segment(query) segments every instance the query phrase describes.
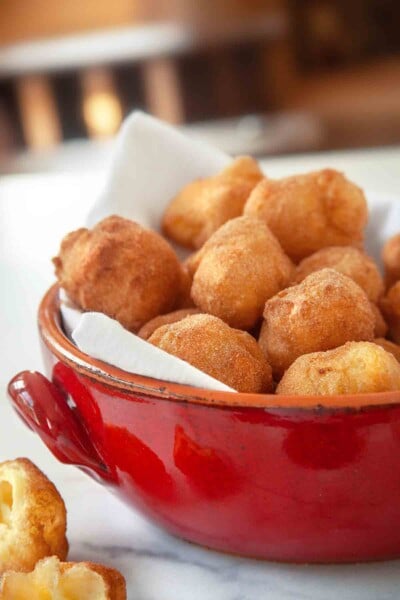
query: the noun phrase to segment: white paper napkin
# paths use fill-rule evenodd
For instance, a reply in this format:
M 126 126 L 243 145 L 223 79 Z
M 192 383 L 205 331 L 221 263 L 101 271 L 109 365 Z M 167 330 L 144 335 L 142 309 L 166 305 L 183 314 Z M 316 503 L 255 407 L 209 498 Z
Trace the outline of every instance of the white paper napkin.
M 112 214 L 135 220 L 141 224 L 152 229 L 159 230 L 160 226 L 161 216 L 172 198 L 179 192 L 181 188 L 195 179 L 212 176 L 222 170 L 232 159 L 221 151 L 198 140 L 193 140 L 169 125 L 141 112 L 137 111 L 126 119 L 117 138 L 110 174 L 103 193 L 89 214 L 86 226 L 91 227 L 100 220 Z
M 62 324 L 64 331 L 70 339 L 72 335 L 73 330 L 77 327 L 83 314 L 81 310 L 71 301 L 66 293 L 64 289 L 60 289 L 60 294 L 59 292 L 61 314 L 62 320 Z
M 148 228 L 159 230 L 162 215 L 169 202 L 183 186 L 195 179 L 214 175 L 223 169 L 232 160 L 229 156 L 202 142 L 189 139 L 174 128 L 144 113 L 134 112 L 124 123 L 116 141 L 114 158 L 108 180 L 103 193 L 89 213 L 86 225 L 90 227 L 109 215 L 116 214 L 136 221 Z M 130 372 L 163 380 L 187 384 L 208 389 L 230 391 L 234 390 L 185 362 L 163 351 L 126 330 L 116 321 L 101 313 L 82 313 L 68 298 L 63 290 L 60 298 L 63 325 L 67 335 L 73 339 L 81 351 L 103 361 Z

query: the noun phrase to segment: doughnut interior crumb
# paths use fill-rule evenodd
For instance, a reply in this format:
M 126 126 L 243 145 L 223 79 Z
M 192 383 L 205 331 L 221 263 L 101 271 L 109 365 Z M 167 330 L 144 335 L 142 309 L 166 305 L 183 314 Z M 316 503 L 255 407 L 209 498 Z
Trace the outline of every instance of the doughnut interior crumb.
M 39 561 L 32 572 L 27 573 L 9 572 L 4 575 L 0 591 L 0 600 L 126 600 L 126 585 L 123 577 L 117 570 L 98 564 L 87 562 L 76 563 L 70 562 L 60 562 L 58 558 L 53 556 Z
M 63 560 L 67 557 L 68 545 L 66 534 L 66 510 L 64 502 L 54 485 L 31 461 L 25 458 L 21 458 L 0 463 L 0 575 L 7 570 L 28 571 L 33 568 L 37 561 L 49 555 L 55 555 Z

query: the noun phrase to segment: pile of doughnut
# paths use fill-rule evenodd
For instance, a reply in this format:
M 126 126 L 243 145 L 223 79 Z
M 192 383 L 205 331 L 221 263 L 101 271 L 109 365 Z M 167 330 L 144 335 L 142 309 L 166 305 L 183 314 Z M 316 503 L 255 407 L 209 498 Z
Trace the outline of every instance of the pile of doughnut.
M 84 311 L 99 311 L 119 321 L 125 328 L 168 353 L 176 356 L 240 392 L 292 395 L 336 395 L 400 390 L 400 276 L 400 234 L 389 240 L 381 252 L 386 275 L 381 275 L 377 265 L 364 251 L 364 234 L 368 218 L 367 204 L 363 191 L 339 172 L 329 169 L 278 179 L 266 178 L 253 158 L 240 156 L 218 175 L 189 183 L 168 204 L 160 224 L 162 235 L 133 221 L 116 216 L 107 217 L 90 230 L 82 228 L 67 235 L 54 262 L 59 283 L 74 303 Z M 178 245 L 192 251 L 187 259 L 180 262 L 174 248 Z
M 64 501 L 53 483 L 26 457 L 0 463 L 0 600 L 42 600 L 47 599 L 70 600 L 74 598 L 85 600 L 126 600 L 126 586 L 125 579 L 119 571 L 103 565 L 89 562 L 65 562 L 69 549 L 66 535 L 67 519 Z

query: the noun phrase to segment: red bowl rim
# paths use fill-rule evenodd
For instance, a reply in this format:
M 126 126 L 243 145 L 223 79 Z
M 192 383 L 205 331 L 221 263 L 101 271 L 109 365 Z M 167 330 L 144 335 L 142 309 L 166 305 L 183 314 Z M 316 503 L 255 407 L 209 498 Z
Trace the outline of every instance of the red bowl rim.
M 141 394 L 175 401 L 230 408 L 248 408 L 271 409 L 278 408 L 313 409 L 342 409 L 346 410 L 397 404 L 400 404 L 400 391 L 330 396 L 290 396 L 270 394 L 256 394 L 215 391 L 198 388 L 192 386 L 159 380 L 128 372 L 83 353 L 71 342 L 62 329 L 59 307 L 59 285 L 54 283 L 45 294 L 39 306 L 38 317 L 39 330 L 43 342 L 60 361 L 70 366 L 73 370 L 102 384 L 124 392 Z

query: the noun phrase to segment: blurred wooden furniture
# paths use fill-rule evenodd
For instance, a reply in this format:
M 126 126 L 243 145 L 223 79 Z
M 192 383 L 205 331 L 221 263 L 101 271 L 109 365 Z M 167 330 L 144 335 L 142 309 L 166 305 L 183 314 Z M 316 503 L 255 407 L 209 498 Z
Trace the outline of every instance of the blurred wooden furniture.
M 119 26 L 131 23 L 138 19 L 138 2 L 134 0 L 83 0 L 52 1 L 47 0 L 1 0 L 0 5 L 0 36 L 1 44 L 12 44 L 29 40 L 66 35 L 76 32 L 85 31 L 101 28 Z
M 64 36 L 84 32 L 150 23 L 171 22 L 189 25 L 200 32 L 202 37 L 208 32 L 221 33 L 221 29 L 229 29 L 249 19 L 257 20 L 268 14 L 284 10 L 286 0 L 207 0 L 200 2 L 196 0 L 115 0 L 111 2 L 107 0 L 69 0 L 65 2 L 55 2 L 51 0 L 2 0 L 0 4 L 0 43 L 4 45 L 27 41 Z
M 169 122 L 180 123 L 212 120 L 272 110 L 277 107 L 280 90 L 287 87 L 290 60 L 288 20 L 284 10 L 269 10 L 265 14 L 217 21 L 208 29 L 197 18 L 183 22 L 167 22 L 119 28 L 0 47 L 0 105 L 3 96 L 8 95 L 9 101 L 5 107 L 16 128 L 22 130 L 19 141 L 23 138 L 31 148 L 54 145 L 61 138 L 65 140 L 110 135 L 118 128 L 123 116 L 134 108 L 142 108 Z M 36 99 L 41 94 L 46 101 L 43 106 L 51 107 L 42 139 L 36 123 L 43 119 L 43 107 L 26 99 L 25 93 L 30 81 L 36 81 Z M 23 124 L 15 123 L 19 115 L 9 110 L 14 98 L 20 110 Z
M 368 64 L 332 71 L 326 74 L 312 74 L 298 79 L 296 88 L 285 104 L 287 109 L 309 111 L 323 122 L 326 137 L 329 141 L 329 147 L 341 147 L 382 145 L 399 143 L 400 137 L 400 58 L 393 57 L 374 61 Z

